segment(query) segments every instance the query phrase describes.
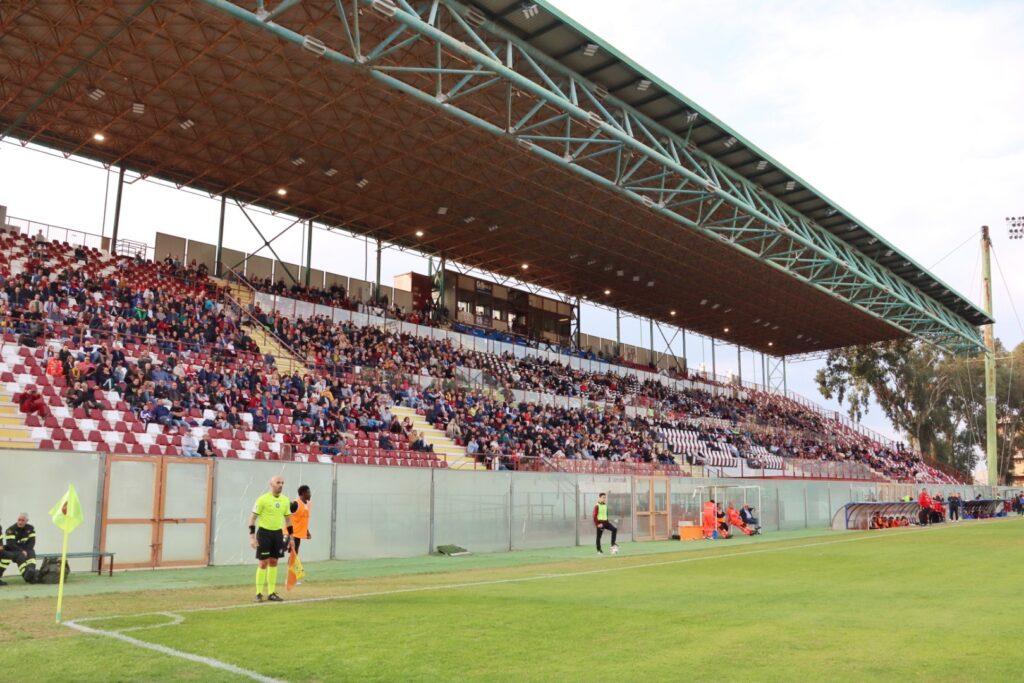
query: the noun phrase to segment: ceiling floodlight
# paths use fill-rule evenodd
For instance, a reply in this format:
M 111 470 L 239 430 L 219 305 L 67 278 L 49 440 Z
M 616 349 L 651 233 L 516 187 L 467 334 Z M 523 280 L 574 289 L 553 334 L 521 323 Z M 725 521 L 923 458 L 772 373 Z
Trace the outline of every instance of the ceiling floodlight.
M 104 97 L 105 97 L 106 93 L 105 91 L 95 86 L 89 86 L 87 89 L 87 93 L 89 98 L 95 101 L 98 101 Z
M 592 43 L 588 43 L 583 49 L 583 54 L 587 57 L 593 57 L 597 52 L 600 47 L 596 44 Z
M 136 102 L 132 104 L 132 113 L 136 115 L 141 115 L 145 113 L 146 105 L 140 102 Z
M 194 126 L 195 124 L 194 120 L 188 118 L 184 118 L 179 120 L 179 125 L 182 130 L 188 130 Z
M 641 92 L 648 90 L 651 85 L 651 81 L 647 79 L 642 79 L 636 84 L 636 89 Z
M 363 177 L 356 181 L 356 186 L 361 189 L 365 188 L 370 182 L 367 178 Z

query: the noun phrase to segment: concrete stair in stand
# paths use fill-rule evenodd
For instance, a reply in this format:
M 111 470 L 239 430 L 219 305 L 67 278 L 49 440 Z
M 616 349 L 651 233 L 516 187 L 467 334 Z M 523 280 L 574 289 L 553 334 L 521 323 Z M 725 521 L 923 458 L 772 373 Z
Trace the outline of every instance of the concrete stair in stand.
M 279 373 L 284 374 L 302 373 L 305 369 L 305 364 L 279 342 L 275 336 L 269 333 L 261 326 L 247 318 L 242 321 L 242 327 L 258 346 L 262 355 L 271 355 L 275 360 L 275 364 Z M 212 278 L 219 286 L 226 287 L 231 297 L 248 310 L 255 302 L 255 292 L 245 284 L 216 278 Z
M 13 401 L 13 396 L 4 390 L 0 390 L 0 448 L 25 449 L 38 449 L 39 443 L 31 438 L 30 429 L 25 426 L 24 416 L 20 412 L 18 406 Z
M 411 420 L 414 429 L 421 434 L 426 442 L 433 445 L 434 453 L 438 458 L 446 461 L 449 469 L 473 469 L 477 467 L 475 460 L 467 455 L 465 447 L 459 445 L 447 437 L 443 431 L 437 429 L 426 421 L 425 417 L 418 414 L 414 409 L 400 406 L 392 406 L 390 410 L 401 422 L 407 417 Z

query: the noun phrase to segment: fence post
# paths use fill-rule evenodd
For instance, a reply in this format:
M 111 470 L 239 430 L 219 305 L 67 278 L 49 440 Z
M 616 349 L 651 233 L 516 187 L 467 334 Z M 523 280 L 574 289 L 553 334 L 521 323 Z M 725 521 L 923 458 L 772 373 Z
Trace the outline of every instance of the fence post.
M 336 559 L 337 512 L 338 490 L 338 472 L 340 465 L 334 463 L 332 475 L 332 492 L 331 515 L 331 532 L 330 559 Z
M 431 468 L 430 472 L 429 521 L 428 546 L 428 555 L 434 553 L 435 533 L 435 479 L 436 469 Z

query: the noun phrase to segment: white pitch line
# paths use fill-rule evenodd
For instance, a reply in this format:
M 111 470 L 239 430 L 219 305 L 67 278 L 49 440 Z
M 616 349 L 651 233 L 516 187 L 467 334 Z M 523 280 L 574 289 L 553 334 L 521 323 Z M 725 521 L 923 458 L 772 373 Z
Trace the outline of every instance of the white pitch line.
M 755 555 L 843 544 L 868 540 L 876 540 L 957 527 L 945 525 L 941 527 L 931 526 L 926 529 L 912 529 L 882 534 L 864 534 L 856 537 L 812 543 L 757 549 L 737 552 L 603 568 L 599 569 L 493 580 L 435 585 L 334 596 L 328 596 L 286 601 L 281 606 L 359 599 L 423 592 L 501 585 L 550 579 L 569 578 L 729 558 Z M 85 633 L 113 638 L 129 644 L 245 676 L 266 683 L 285 683 L 213 658 L 188 653 L 134 638 L 117 631 L 108 631 L 83 625 L 84 622 L 159 615 L 179 617 L 184 614 L 227 611 L 265 606 L 260 603 L 243 603 L 245 604 L 194 608 L 169 612 L 157 612 L 86 618 L 65 622 L 65 625 Z M 177 625 L 185 622 L 183 617 L 168 624 L 148 626 L 143 628 L 158 628 Z
M 81 632 L 114 639 L 142 648 L 225 671 L 263 683 L 286 683 L 283 681 L 215 659 L 185 652 L 161 645 L 137 639 L 119 632 L 102 630 L 83 625 L 70 620 L 65 625 Z

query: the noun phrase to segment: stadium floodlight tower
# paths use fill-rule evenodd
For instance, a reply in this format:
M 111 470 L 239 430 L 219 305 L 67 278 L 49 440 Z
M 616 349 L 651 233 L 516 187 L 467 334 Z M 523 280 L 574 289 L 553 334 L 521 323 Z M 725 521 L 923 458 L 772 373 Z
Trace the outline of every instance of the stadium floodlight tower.
M 995 345 L 993 323 L 984 325 L 984 336 L 985 348 L 984 357 L 985 379 L 986 448 L 986 459 L 989 485 L 994 486 L 998 485 L 999 474 L 997 447 L 996 398 Z M 991 261 L 991 242 L 988 226 L 982 226 L 982 232 L 983 304 L 985 312 L 991 318 L 993 309 L 992 296 Z

